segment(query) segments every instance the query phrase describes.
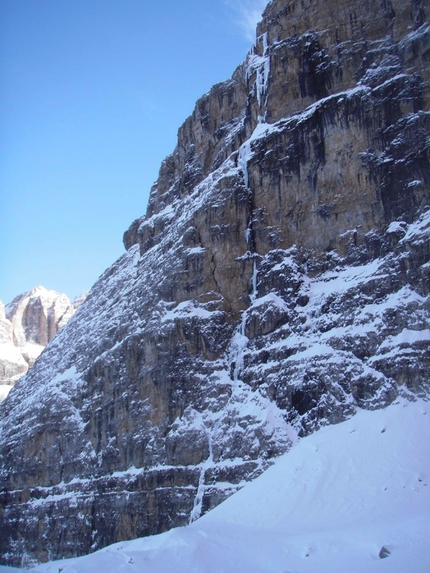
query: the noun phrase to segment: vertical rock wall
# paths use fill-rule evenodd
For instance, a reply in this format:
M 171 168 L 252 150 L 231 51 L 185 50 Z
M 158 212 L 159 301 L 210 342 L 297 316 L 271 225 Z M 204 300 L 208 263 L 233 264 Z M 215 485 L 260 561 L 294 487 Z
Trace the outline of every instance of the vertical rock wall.
M 30 373 L 19 382 L 2 406 L 0 443 L 1 479 L 0 510 L 2 562 L 11 564 L 82 554 L 123 539 L 160 532 L 196 519 L 264 469 L 297 438 L 323 425 L 344 420 L 360 408 L 382 408 L 400 395 L 429 395 L 429 287 L 429 79 L 430 33 L 427 2 L 291 2 L 276 0 L 269 4 L 257 32 L 256 44 L 230 80 L 211 88 L 179 130 L 177 147 L 161 166 L 159 179 L 152 189 L 146 216 L 136 220 L 124 234 L 125 254 L 96 282 L 85 303 L 49 345 Z

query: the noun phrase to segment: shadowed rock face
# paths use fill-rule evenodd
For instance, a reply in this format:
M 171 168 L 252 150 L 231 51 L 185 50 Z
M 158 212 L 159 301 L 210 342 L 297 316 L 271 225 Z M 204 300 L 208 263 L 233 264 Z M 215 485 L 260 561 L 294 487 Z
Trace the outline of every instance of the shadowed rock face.
M 268 5 L 253 49 L 229 81 L 216 86 L 197 103 L 193 114 L 179 130 L 177 147 L 161 166 L 159 179 L 152 189 L 146 216 L 134 221 L 123 237 L 127 252 L 102 275 L 77 313 L 53 340 L 31 372 L 15 388 L 1 408 L 1 547 L 4 563 L 17 564 L 25 554 L 29 562 L 82 554 L 119 540 L 160 532 L 199 517 L 269 465 L 272 458 L 287 450 L 295 436 L 310 433 L 322 425 L 343 421 L 359 408 L 382 408 L 400 395 L 429 395 L 429 296 L 429 88 L 430 28 L 426 20 L 429 7 L 425 2 L 289 2 L 277 0 Z

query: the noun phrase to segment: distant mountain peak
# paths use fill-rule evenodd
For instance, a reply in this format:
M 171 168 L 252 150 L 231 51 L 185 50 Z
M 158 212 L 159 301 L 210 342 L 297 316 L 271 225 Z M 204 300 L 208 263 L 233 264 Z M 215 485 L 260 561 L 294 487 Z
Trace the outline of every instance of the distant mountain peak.
M 4 399 L 18 379 L 23 376 L 34 363 L 50 340 L 54 337 L 60 328 L 64 326 L 73 315 L 78 307 L 86 298 L 85 293 L 71 303 L 67 296 L 42 286 L 38 286 L 25 293 L 18 295 L 6 307 L 1 302 L 0 315 L 0 367 L 2 374 L 0 378 L 0 400 Z

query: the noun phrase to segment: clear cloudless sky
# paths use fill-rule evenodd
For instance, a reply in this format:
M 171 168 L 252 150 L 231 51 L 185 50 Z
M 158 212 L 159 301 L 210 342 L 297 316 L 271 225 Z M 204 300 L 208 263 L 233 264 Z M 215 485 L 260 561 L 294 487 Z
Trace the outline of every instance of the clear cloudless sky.
M 228 78 L 245 57 L 255 37 L 255 25 L 267 1 L 263 0 L 0 0 L 0 299 L 7 304 L 17 295 L 39 285 L 65 293 L 71 298 L 89 289 L 103 271 L 123 253 L 122 235 L 134 219 L 145 213 L 150 187 L 157 177 L 160 163 L 175 147 L 178 128 L 192 112 L 197 99 L 215 84 Z

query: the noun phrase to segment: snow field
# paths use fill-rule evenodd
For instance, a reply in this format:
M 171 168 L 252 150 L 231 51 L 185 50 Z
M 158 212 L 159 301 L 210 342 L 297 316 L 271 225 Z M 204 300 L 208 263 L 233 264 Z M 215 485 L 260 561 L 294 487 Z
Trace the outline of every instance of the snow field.
M 430 560 L 430 405 L 422 400 L 411 402 L 400 398 L 396 403 L 383 410 L 371 411 L 360 410 L 354 417 L 340 424 L 326 427 L 299 441 L 268 470 L 212 511 L 190 525 L 151 537 L 115 544 L 88 556 L 39 565 L 32 571 L 43 573 L 92 573 L 97 570 L 112 573 L 186 573 L 364 573 L 380 572 L 399 573 L 428 573 Z M 382 547 L 390 554 L 385 558 L 380 557 Z

